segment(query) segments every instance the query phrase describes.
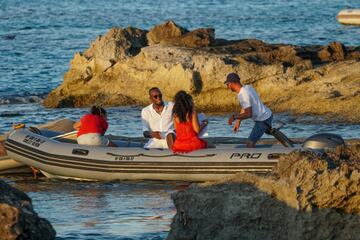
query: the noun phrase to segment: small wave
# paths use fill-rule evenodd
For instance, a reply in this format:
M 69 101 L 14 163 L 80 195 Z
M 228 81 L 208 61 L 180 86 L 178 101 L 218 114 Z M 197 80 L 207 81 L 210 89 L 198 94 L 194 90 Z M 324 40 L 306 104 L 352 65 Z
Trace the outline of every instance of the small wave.
M 29 30 L 33 29 L 33 27 L 27 26 L 19 29 L 20 30 Z
M 41 103 L 44 99 L 45 96 L 43 95 L 31 95 L 27 96 L 10 96 L 2 98 L 0 98 L 0 105 L 11 104 L 19 104 L 36 103 Z
M 16 36 L 15 34 L 8 34 L 6 35 L 2 35 L 1 37 L 6 40 L 13 40 L 17 37 Z
M 20 112 L 2 112 L 1 114 L 0 112 L 0 117 L 15 117 L 21 116 L 25 115 Z

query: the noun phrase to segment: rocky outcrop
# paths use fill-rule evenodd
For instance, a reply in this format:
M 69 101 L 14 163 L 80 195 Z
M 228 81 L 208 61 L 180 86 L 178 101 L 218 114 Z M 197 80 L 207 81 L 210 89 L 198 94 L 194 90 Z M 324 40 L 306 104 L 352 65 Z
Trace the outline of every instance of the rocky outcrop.
M 338 42 L 334 42 L 326 46 L 320 50 L 318 54 L 319 58 L 323 61 L 341 61 L 346 59 L 347 52 L 346 48 L 342 43 Z
M 31 200 L 25 193 L 10 186 L 0 179 L 0 239 L 8 240 L 13 239 L 27 239 L 40 240 L 55 239 L 56 232 L 48 221 L 38 216 L 33 209 Z
M 76 53 L 71 63 L 69 71 L 65 74 L 63 83 L 49 94 L 43 104 L 47 107 L 72 107 L 87 106 L 92 104 L 115 105 L 148 104 L 147 90 L 154 86 L 160 87 L 167 100 L 171 100 L 177 91 L 182 90 L 190 92 L 194 97 L 198 109 L 204 111 L 234 111 L 238 105 L 235 94 L 231 93 L 222 83 L 229 72 L 239 72 L 244 84 L 253 84 L 266 104 L 275 112 L 290 112 L 294 114 L 314 114 L 326 116 L 330 119 L 353 122 L 360 122 L 360 105 L 356 104 L 360 99 L 359 89 L 360 79 L 360 48 L 347 47 L 337 41 L 326 46 L 297 46 L 281 44 L 270 44 L 255 39 L 230 41 L 222 39 L 216 39 L 214 29 L 197 29 L 190 31 L 169 21 L 147 31 L 129 27 L 125 29 L 114 28 L 102 37 L 97 38 L 88 50 L 83 53 Z
M 146 31 L 138 28 L 129 27 L 124 29 L 114 28 L 112 29 L 103 36 L 99 36 L 84 53 L 84 57 L 88 59 L 94 58 L 104 60 L 102 61 L 116 62 L 127 57 L 134 56 L 140 52 L 141 48 L 147 46 Z
M 355 146 L 338 148 L 335 152 L 329 152 L 325 157 L 320 157 L 311 153 L 294 153 L 281 158 L 273 174 L 262 176 L 243 173 L 221 182 L 193 185 L 185 191 L 172 194 L 177 211 L 172 223 L 170 232 L 167 239 L 273 239 L 357 239 L 360 233 L 359 225 L 360 219 L 360 145 Z
M 160 44 L 164 46 L 174 46 L 192 48 L 200 48 L 207 47 L 211 46 L 215 44 L 215 30 L 211 28 L 204 28 L 200 29 L 197 29 L 193 31 L 187 33 L 181 36 L 162 40 Z
M 176 23 L 172 21 L 168 21 L 163 24 L 158 25 L 153 27 L 154 28 L 150 29 L 147 35 L 148 42 L 150 46 L 157 44 L 158 44 L 162 41 L 165 41 L 174 38 L 180 37 L 184 34 L 189 32 L 188 30 L 176 24 Z

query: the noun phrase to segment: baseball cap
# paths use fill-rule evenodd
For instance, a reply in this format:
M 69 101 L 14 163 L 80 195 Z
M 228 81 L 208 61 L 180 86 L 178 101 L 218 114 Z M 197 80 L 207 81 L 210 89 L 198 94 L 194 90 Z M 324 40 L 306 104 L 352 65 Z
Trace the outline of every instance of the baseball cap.
M 231 83 L 235 83 L 233 82 L 240 83 L 240 78 L 238 74 L 234 73 L 229 73 L 227 76 L 226 81 L 225 79 L 224 84 Z

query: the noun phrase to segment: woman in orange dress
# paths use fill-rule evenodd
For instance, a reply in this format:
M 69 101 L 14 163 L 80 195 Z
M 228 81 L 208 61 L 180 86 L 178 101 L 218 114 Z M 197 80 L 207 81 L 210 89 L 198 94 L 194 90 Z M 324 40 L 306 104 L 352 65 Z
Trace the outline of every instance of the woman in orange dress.
M 202 149 L 207 147 L 207 142 L 202 139 L 198 137 L 198 135 L 204 127 L 208 124 L 208 120 L 204 120 L 201 124 L 199 124 L 197 112 L 196 113 L 192 97 L 184 91 L 180 91 L 174 96 L 173 119 L 174 126 L 176 133 L 176 138 L 172 148 L 173 152 L 178 153 L 185 153 L 193 151 L 198 149 Z

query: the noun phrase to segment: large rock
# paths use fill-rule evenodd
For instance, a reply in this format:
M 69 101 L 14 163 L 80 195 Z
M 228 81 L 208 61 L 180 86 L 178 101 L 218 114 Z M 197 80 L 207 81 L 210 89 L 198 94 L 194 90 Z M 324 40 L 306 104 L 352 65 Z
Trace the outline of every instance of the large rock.
M 124 61 L 119 61 L 111 68 L 100 74 L 96 74 L 88 81 L 85 77 L 88 68 L 96 69 L 96 61 L 87 59 L 79 54 L 72 61 L 70 71 L 65 74 L 64 83 L 57 89 L 51 93 L 45 101 L 45 105 L 51 107 L 74 106 L 82 106 L 97 103 L 105 105 L 147 104 L 148 99 L 147 94 L 148 89 L 154 86 L 161 87 L 166 98 L 171 100 L 176 92 L 183 89 L 193 94 L 199 109 L 215 110 L 221 108 L 233 109 L 236 104 L 236 95 L 230 95 L 223 83 L 227 73 L 232 71 L 239 72 L 244 79 L 259 79 L 281 74 L 284 70 L 283 66 L 279 64 L 273 66 L 265 65 L 257 65 L 239 57 L 233 58 L 227 55 L 213 54 L 196 49 L 158 46 L 144 47 L 139 55 Z
M 31 200 L 25 193 L 10 186 L 0 179 L 0 239 L 8 240 L 13 239 L 46 240 L 51 239 L 55 239 L 56 232 L 48 221 L 38 216 L 33 209 Z
M 172 38 L 169 38 L 161 40 L 160 44 L 164 45 L 165 46 L 176 46 L 180 47 L 197 48 L 209 47 L 215 44 L 215 30 L 211 28 L 200 28 L 202 29 L 197 29 L 187 33 L 181 36 Z
M 294 153 L 286 157 L 282 157 L 274 173 L 266 176 L 260 176 L 244 173 L 221 182 L 193 185 L 185 191 L 174 193 L 172 197 L 177 210 L 167 239 L 195 239 L 199 240 L 222 239 L 357 239 L 360 235 L 360 183 L 360 145 L 347 148 L 340 148 L 324 157 L 320 157 L 309 153 Z
M 141 48 L 147 46 L 147 42 L 146 35 L 147 31 L 141 29 L 130 27 L 122 29 L 120 28 L 113 28 L 108 31 L 104 36 L 99 36 L 84 53 L 84 56 L 89 59 L 94 58 L 100 59 L 104 61 L 111 61 L 115 62 L 126 57 L 133 56 L 139 53 Z
M 360 48 L 346 47 L 339 43 L 333 43 L 328 46 L 299 46 L 280 44 L 269 44 L 256 39 L 231 41 L 215 39 L 214 29 L 199 29 L 189 32 L 171 21 L 150 30 L 147 35 L 149 46 L 138 44 L 140 51 L 135 54 L 125 54 L 115 55 L 125 46 L 114 44 L 118 38 L 113 28 L 105 35 L 107 40 L 97 40 L 84 54 L 76 53 L 71 63 L 69 71 L 65 74 L 63 83 L 49 94 L 43 104 L 48 107 L 79 107 L 94 104 L 111 105 L 148 104 L 147 90 L 154 86 L 160 87 L 167 100 L 171 100 L 177 91 L 185 90 L 193 94 L 198 109 L 204 111 L 235 111 L 238 106 L 237 97 L 222 84 L 228 72 L 236 72 L 240 74 L 243 83 L 254 85 L 264 102 L 275 112 L 291 112 L 295 114 L 314 114 L 325 116 L 332 120 L 360 122 L 359 88 L 360 80 Z M 137 41 L 144 38 L 144 31 L 134 37 Z M 108 42 L 110 46 L 117 46 L 121 49 L 114 51 L 112 47 L 107 51 Z
M 147 36 L 148 43 L 150 46 L 153 45 L 160 43 L 161 41 L 165 41 L 172 38 L 179 37 L 188 32 L 188 30 L 178 25 L 174 22 L 170 20 L 163 24 L 157 25 L 148 31 Z
M 341 61 L 345 59 L 347 54 L 346 48 L 342 43 L 338 42 L 332 42 L 327 46 L 323 47 L 319 52 L 318 54 L 319 58 L 323 61 Z

